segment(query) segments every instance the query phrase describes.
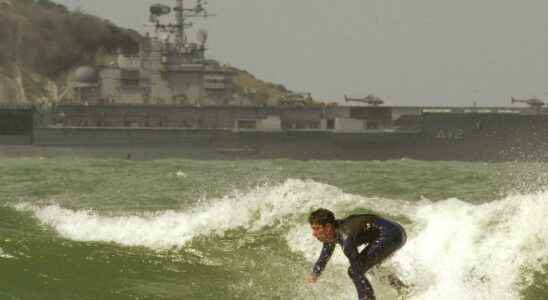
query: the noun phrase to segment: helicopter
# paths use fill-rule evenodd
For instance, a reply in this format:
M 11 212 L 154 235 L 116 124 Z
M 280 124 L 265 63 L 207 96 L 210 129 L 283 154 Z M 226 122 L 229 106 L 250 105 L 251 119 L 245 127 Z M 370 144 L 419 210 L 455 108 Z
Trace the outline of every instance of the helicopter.
M 346 102 L 360 102 L 368 104 L 374 106 L 378 106 L 383 104 L 385 102 L 380 98 L 372 94 L 370 94 L 362 98 L 351 98 L 344 95 L 344 98 Z

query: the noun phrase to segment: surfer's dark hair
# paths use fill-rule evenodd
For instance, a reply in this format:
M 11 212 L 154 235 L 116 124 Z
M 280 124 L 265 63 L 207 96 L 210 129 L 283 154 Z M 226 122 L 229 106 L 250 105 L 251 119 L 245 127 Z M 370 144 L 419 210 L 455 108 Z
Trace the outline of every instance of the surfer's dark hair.
M 321 208 L 319 208 L 311 213 L 308 219 L 309 223 L 309 224 L 313 225 L 314 224 L 324 225 L 329 224 L 335 225 L 336 222 L 335 217 L 333 212 L 327 209 Z

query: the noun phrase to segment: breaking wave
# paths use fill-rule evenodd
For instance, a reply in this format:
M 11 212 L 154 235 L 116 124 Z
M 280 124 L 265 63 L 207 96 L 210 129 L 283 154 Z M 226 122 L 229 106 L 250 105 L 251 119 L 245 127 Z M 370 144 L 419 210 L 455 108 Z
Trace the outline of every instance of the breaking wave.
M 290 251 L 301 254 L 310 264 L 316 259 L 321 245 L 311 237 L 306 218 L 308 213 L 318 207 L 330 208 L 339 216 L 367 209 L 403 221 L 409 235 L 408 244 L 385 264 L 393 270 L 405 281 L 414 286 L 407 299 L 519 299 L 522 286 L 530 283 L 531 270 L 541 271 L 542 265 L 548 264 L 548 228 L 543 222 L 548 216 L 548 192 L 540 192 L 524 195 L 516 195 L 478 205 L 455 199 L 433 202 L 426 200 L 415 202 L 359 196 L 346 193 L 336 187 L 308 180 L 289 179 L 282 184 L 274 186 L 262 186 L 245 193 L 235 193 L 180 212 L 175 210 L 135 215 L 106 216 L 90 210 L 71 210 L 58 205 L 38 206 L 25 203 L 14 206 L 21 211 L 30 211 L 42 223 L 52 228 L 62 237 L 73 240 L 111 242 L 129 246 L 143 246 L 158 250 L 180 247 L 197 236 L 222 235 L 228 230 L 239 228 L 249 232 L 259 232 L 268 226 L 283 226 L 288 229 L 285 238 Z M 329 277 L 337 284 L 348 287 L 349 292 L 343 297 L 351 299 L 355 296 L 349 279 L 342 275 L 337 277 Z M 339 250 L 333 259 L 336 274 L 342 274 L 348 263 Z M 380 283 L 380 290 L 389 288 Z

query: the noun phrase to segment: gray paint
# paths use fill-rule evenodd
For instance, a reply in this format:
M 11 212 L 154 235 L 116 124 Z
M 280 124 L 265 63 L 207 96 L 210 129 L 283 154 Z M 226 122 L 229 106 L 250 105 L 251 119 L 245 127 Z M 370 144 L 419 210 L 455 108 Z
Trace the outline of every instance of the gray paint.
M 184 1 L 178 1 L 172 12 L 178 16 L 175 33 L 170 28 L 171 24 L 160 22 L 155 15 L 151 15 L 151 19 L 158 21 L 153 23 L 156 29 L 154 35 L 146 35 L 141 42 L 138 56 L 133 56 L 120 52 L 116 62 L 110 62 L 108 66 L 99 66 L 99 72 L 90 67 L 82 66 L 77 69 L 74 77 L 72 99 L 64 102 L 90 105 L 105 104 L 181 104 L 201 106 L 212 105 L 225 105 L 229 103 L 232 97 L 232 79 L 234 72 L 228 68 L 220 65 L 217 61 L 204 59 L 205 48 L 205 39 L 200 40 L 200 44 L 187 38 L 188 29 L 193 25 L 186 20 L 189 8 L 183 6 Z
M 360 108 L 350 107 L 316 108 L 246 107 L 204 107 L 161 105 L 113 105 L 95 106 L 67 105 L 58 107 L 50 113 L 36 112 L 33 120 L 33 110 L 29 107 L 1 107 L 0 112 L 0 144 L 27 143 L 39 146 L 96 147 L 160 147 L 173 148 L 172 155 L 193 158 L 225 158 L 233 156 L 249 158 L 342 159 L 388 159 L 411 158 L 429 160 L 478 160 L 482 161 L 524 159 L 529 160 L 548 160 L 548 114 L 538 114 L 529 109 L 515 110 L 504 108 L 453 107 L 441 109 L 437 107 L 417 107 L 413 109 L 397 107 L 374 107 Z M 377 129 L 348 133 L 341 133 L 331 130 L 317 129 L 317 124 L 335 114 L 341 117 L 361 117 L 365 120 L 374 120 L 383 125 Z M 239 131 L 234 128 L 236 120 L 262 119 L 275 116 L 280 118 L 283 129 L 276 132 L 263 132 L 259 130 Z M 416 118 L 414 123 L 401 123 L 397 121 L 409 116 Z M 386 110 L 400 114 L 400 118 L 395 119 Z M 407 110 L 411 115 L 401 114 Z

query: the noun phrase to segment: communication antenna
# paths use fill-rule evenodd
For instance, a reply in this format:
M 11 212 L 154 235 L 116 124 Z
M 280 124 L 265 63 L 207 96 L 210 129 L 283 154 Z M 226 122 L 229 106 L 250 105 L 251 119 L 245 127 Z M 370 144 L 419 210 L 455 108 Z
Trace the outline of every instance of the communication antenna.
M 176 45 L 183 46 L 186 42 L 185 29 L 192 27 L 193 23 L 185 21 L 188 19 L 201 17 L 202 18 L 206 18 L 211 15 L 206 11 L 205 5 L 208 3 L 201 0 L 197 0 L 195 6 L 191 8 L 184 8 L 183 4 L 184 0 L 176 0 L 177 5 L 174 9 L 176 16 L 177 25 L 175 25 L 177 29 L 176 34 Z
M 208 35 L 208 31 L 204 29 L 201 29 L 197 31 L 196 36 L 197 41 L 199 42 L 202 47 L 207 43 Z
M 186 21 L 191 18 L 206 18 L 213 15 L 208 13 L 206 8 L 207 2 L 200 0 L 196 0 L 194 6 L 190 8 L 185 8 L 184 4 L 184 0 L 174 0 L 176 5 L 172 8 L 166 5 L 160 4 L 155 4 L 150 7 L 150 22 L 153 23 L 157 33 L 162 32 L 166 32 L 175 35 L 175 43 L 177 47 L 182 49 L 187 44 L 186 29 L 192 27 L 194 23 Z M 162 24 L 159 18 L 172 12 L 175 14 L 175 24 Z M 206 44 L 207 38 L 201 40 L 202 44 Z

